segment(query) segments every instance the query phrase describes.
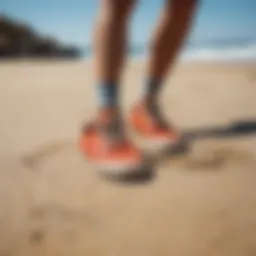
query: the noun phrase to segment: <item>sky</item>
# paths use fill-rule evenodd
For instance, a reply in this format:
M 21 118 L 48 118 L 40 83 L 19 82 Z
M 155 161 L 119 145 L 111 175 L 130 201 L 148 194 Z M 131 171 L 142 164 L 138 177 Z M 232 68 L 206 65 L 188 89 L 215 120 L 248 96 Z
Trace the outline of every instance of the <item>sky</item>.
M 93 26 L 99 3 L 99 0 L 37 0 L 0 0 L 0 13 L 7 15 L 33 27 L 43 35 L 56 37 L 61 41 L 70 44 L 75 44 L 81 46 L 90 44 Z M 201 0 L 190 36 L 191 40 L 198 41 L 216 39 L 225 39 L 254 38 L 256 41 L 256 0 Z M 136 9 L 132 18 L 131 29 L 131 42 L 136 43 L 145 43 L 150 37 L 150 33 L 154 27 L 155 22 L 164 2 L 163 0 L 139 0 Z

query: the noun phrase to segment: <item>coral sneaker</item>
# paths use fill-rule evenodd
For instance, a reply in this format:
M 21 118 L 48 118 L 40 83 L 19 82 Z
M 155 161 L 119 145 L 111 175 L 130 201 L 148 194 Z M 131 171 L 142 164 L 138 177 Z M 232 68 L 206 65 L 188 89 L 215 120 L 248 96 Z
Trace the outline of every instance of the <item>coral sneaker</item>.
M 133 129 L 145 138 L 152 146 L 156 147 L 156 149 L 163 148 L 174 145 L 177 145 L 181 138 L 181 135 L 171 126 L 166 122 L 159 111 L 158 106 L 154 105 L 148 106 L 143 102 L 135 105 L 132 110 L 130 116 L 130 121 Z
M 144 161 L 141 152 L 124 136 L 123 127 L 118 119 L 114 121 L 110 120 L 110 121 L 104 123 L 103 125 L 98 123 L 92 123 L 86 126 L 81 137 L 80 142 L 80 147 L 82 151 L 87 157 L 90 162 L 96 166 L 98 170 L 105 174 L 121 176 L 124 175 L 130 175 L 135 174 L 142 171 L 144 166 Z

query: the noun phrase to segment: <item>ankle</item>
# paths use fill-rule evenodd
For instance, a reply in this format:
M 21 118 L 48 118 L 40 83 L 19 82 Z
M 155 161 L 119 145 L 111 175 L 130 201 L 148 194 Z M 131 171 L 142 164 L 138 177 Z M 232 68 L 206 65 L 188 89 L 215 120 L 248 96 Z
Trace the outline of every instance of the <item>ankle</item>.
M 143 85 L 142 92 L 143 97 L 147 99 L 148 102 L 153 102 L 157 98 L 159 93 L 161 89 L 162 82 L 161 80 L 156 78 L 150 77 L 150 78 L 146 80 L 145 84 Z
M 112 122 L 113 121 L 117 120 L 119 117 L 118 109 L 116 107 L 112 107 L 113 106 L 109 107 L 101 107 L 98 111 L 98 118 L 99 122 L 103 125 L 106 125 Z

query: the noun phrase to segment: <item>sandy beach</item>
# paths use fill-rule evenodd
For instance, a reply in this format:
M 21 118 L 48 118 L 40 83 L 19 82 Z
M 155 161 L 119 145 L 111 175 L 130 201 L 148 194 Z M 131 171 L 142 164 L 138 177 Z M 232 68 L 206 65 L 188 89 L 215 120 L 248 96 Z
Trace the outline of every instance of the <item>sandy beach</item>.
M 173 74 L 166 82 L 166 86 L 162 94 L 162 104 L 165 115 L 177 125 L 189 138 L 188 149 L 179 155 L 171 155 L 159 158 L 153 164 L 154 174 L 150 179 L 135 183 L 119 183 L 107 181 L 98 176 L 79 151 L 77 143 L 81 126 L 94 116 L 96 108 L 94 89 L 95 79 L 92 61 L 0 61 L 0 68 L 0 231 L 0 256 L 55 256 L 59 255 L 76 256 L 250 256 L 256 256 L 256 64 L 185 63 L 178 65 Z M 130 61 L 125 72 L 122 91 L 123 112 L 125 117 L 138 94 L 145 74 L 145 65 L 140 61 Z M 144 148 L 138 136 L 130 131 L 130 135 L 138 145 Z

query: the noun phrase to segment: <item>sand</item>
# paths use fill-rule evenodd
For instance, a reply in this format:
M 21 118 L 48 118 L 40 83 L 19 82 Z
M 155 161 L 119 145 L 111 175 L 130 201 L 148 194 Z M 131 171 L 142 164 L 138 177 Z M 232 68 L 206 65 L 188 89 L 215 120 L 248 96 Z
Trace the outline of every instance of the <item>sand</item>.
M 0 67 L 0 256 L 60 255 L 121 256 L 256 256 L 256 64 L 182 64 L 177 67 L 172 77 L 168 79 L 162 97 L 164 114 L 189 136 L 189 148 L 179 155 L 157 156 L 151 164 L 155 174 L 147 180 L 134 183 L 122 183 L 106 181 L 99 176 L 78 151 L 77 142 L 81 124 L 94 116 L 96 105 L 92 87 L 95 82 L 92 61 L 85 62 L 29 61 L 1 61 Z M 124 75 L 124 85 L 122 89 L 123 112 L 125 116 L 136 98 L 145 72 L 145 65 L 137 61 L 130 62 Z M 144 148 L 138 136 L 132 133 L 130 135 L 136 143 Z

